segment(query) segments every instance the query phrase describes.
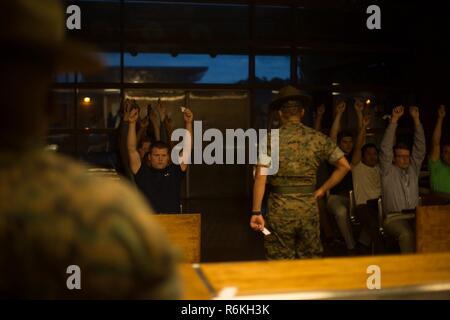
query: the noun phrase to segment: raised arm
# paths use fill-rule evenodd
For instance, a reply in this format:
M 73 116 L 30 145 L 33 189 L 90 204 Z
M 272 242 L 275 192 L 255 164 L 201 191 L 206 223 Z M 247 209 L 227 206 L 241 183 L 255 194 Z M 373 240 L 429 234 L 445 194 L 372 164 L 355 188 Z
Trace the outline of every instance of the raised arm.
M 398 106 L 393 110 L 390 123 L 387 128 L 384 135 L 381 143 L 380 158 L 380 164 L 382 172 L 387 172 L 387 168 L 391 166 L 393 159 L 393 148 L 395 141 L 395 136 L 397 125 L 398 120 L 404 113 L 404 106 Z
M 193 124 L 193 114 L 191 110 L 186 108 L 183 113 L 184 113 L 185 128 L 189 134 L 190 139 L 184 140 L 187 143 L 185 148 L 183 148 L 183 151 L 181 157 L 180 166 L 182 171 L 186 171 L 188 166 L 189 160 L 191 156 L 192 151 L 193 129 L 192 122 Z
M 139 114 L 139 109 L 133 109 L 130 114 L 129 118 L 129 122 L 127 142 L 128 155 L 131 169 L 134 175 L 138 172 L 141 166 L 141 161 L 139 153 L 137 150 L 136 126 L 136 122 L 138 118 Z
M 361 100 L 357 99 L 354 105 L 355 111 L 357 115 L 358 121 L 358 133 L 353 151 L 351 165 L 353 167 L 358 164 L 361 160 L 361 149 L 365 141 L 366 135 L 366 128 L 369 123 L 369 118 L 364 118 L 363 115 L 364 104 Z
M 412 162 L 415 167 L 419 172 L 423 161 L 426 155 L 426 145 L 424 132 L 423 127 L 420 121 L 419 108 L 415 106 L 411 106 L 409 109 L 410 114 L 414 121 L 415 130 L 413 150 L 412 151 Z
M 438 116 L 435 128 L 433 133 L 432 140 L 432 144 L 430 158 L 433 162 L 439 160 L 440 156 L 440 142 L 441 138 L 443 121 L 445 117 L 446 113 L 445 107 L 444 105 L 440 105 L 438 112 Z
M 366 135 L 367 127 L 368 126 L 370 122 L 370 118 L 368 117 L 364 117 L 363 120 L 362 125 L 358 133 L 358 134 L 354 148 L 352 158 L 351 166 L 353 167 L 355 166 L 361 161 L 362 155 L 361 149 L 364 144 L 366 139 Z
M 334 143 L 337 143 L 337 138 L 340 128 L 341 119 L 344 112 L 346 108 L 346 103 L 342 100 L 336 107 L 336 112 L 335 116 L 330 132 L 330 137 Z
M 322 104 L 321 105 L 317 107 L 316 114 L 314 120 L 314 129 L 318 131 L 321 131 L 321 128 L 323 116 L 325 112 L 325 106 L 326 105 Z

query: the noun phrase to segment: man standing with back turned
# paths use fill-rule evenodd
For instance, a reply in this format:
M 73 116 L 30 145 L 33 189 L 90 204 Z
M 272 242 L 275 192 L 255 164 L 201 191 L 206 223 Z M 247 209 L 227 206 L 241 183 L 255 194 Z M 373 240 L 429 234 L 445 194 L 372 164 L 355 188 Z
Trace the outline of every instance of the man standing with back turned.
M 270 191 L 267 217 L 263 218 L 261 214 L 261 204 L 265 189 L 268 162 L 259 160 L 257 167 L 253 191 L 253 209 L 251 214 L 250 227 L 256 231 L 262 231 L 266 226 L 272 234 L 265 236 L 264 245 L 268 259 L 291 259 L 316 257 L 321 256 L 322 250 L 317 199 L 324 196 L 327 191 L 341 181 L 350 169 L 349 165 L 342 152 L 330 139 L 321 133 L 303 125 L 301 120 L 312 99 L 291 85 L 281 89 L 278 98 L 272 102 L 271 107 L 278 111 L 282 122 L 279 134 L 279 145 L 269 146 L 272 151 L 279 147 L 279 170 L 275 175 L 270 177 Z M 319 189 L 315 190 L 317 168 L 322 160 L 327 160 L 337 167 L 331 176 Z

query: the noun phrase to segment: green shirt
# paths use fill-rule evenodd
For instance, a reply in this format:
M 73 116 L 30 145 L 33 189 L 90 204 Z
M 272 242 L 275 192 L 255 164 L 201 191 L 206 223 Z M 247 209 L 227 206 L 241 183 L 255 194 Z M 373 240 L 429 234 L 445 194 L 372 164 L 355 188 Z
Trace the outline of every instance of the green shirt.
M 429 160 L 428 166 L 431 174 L 431 187 L 434 192 L 446 193 L 450 194 L 450 167 L 444 163 L 440 159 L 436 161 Z

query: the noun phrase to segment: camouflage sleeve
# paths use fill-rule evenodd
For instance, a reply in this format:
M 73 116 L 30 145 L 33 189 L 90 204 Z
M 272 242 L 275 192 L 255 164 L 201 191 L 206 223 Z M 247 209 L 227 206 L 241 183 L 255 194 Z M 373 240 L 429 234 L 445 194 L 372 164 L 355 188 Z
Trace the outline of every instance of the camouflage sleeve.
M 323 138 L 322 147 L 322 152 L 323 160 L 327 160 L 330 164 L 334 165 L 338 160 L 344 156 L 344 154 L 342 150 L 328 137 L 324 135 L 321 137 Z
M 258 146 L 258 156 L 256 165 L 268 168 L 271 166 L 272 159 L 271 156 L 271 144 L 270 133 L 267 139 L 261 139 L 260 143 Z
M 94 209 L 91 216 L 96 216 L 95 227 L 91 225 L 91 237 L 96 240 L 88 245 L 85 241 L 80 249 L 83 253 L 85 266 L 80 266 L 81 269 L 85 268 L 84 276 L 85 288 L 89 296 L 97 298 L 177 299 L 181 297 L 180 283 L 176 269 L 178 257 L 143 199 L 129 187 L 117 183 L 116 185 L 108 184 L 95 194 L 96 201 L 90 202 Z

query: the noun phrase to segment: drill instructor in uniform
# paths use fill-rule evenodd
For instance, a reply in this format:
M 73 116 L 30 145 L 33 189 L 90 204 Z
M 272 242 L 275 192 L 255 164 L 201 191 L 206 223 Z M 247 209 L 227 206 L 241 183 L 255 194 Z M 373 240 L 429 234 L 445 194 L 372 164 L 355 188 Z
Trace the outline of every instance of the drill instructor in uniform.
M 265 227 L 272 233 L 265 236 L 264 243 L 267 259 L 292 259 L 320 257 L 322 253 L 322 247 L 320 236 L 319 214 L 317 200 L 325 195 L 327 191 L 340 182 L 350 170 L 350 166 L 343 153 L 331 139 L 323 134 L 302 124 L 301 121 L 312 98 L 292 86 L 288 86 L 281 89 L 278 98 L 273 101 L 270 106 L 273 110 L 277 110 L 281 119 L 281 126 L 279 130 L 279 171 L 274 175 L 269 177 L 269 189 L 268 212 L 266 217 L 261 216 L 261 205 L 266 186 L 267 174 L 267 168 L 270 164 L 270 155 L 265 157 L 259 157 L 268 161 L 259 161 L 257 165 L 253 193 L 253 204 L 250 222 L 251 228 L 256 231 L 262 231 Z M 337 167 L 330 177 L 319 189 L 315 190 L 317 169 L 320 163 L 325 160 Z M 278 146 L 274 145 L 269 148 L 273 150 Z

